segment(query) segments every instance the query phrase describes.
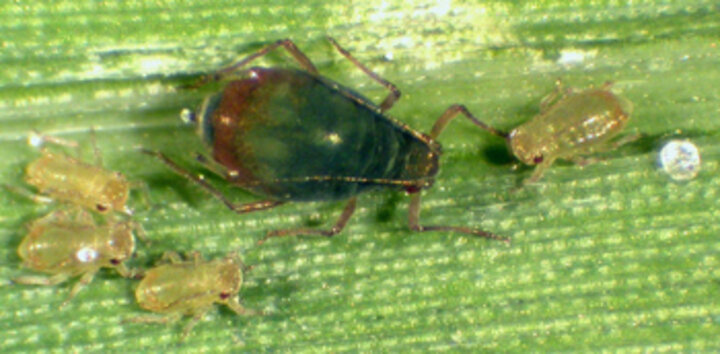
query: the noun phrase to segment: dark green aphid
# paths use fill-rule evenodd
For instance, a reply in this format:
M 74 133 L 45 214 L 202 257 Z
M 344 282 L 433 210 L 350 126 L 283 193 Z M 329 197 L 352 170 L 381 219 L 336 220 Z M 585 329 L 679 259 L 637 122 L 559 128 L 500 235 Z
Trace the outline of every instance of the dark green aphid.
M 440 145 L 435 139 L 459 112 L 486 129 L 491 129 L 470 115 L 464 106 L 453 105 L 438 119 L 429 135 L 418 132 L 384 114 L 402 94 L 395 86 L 368 69 L 329 37 L 335 48 L 371 78 L 391 91 L 379 106 L 358 93 L 320 75 L 309 59 L 289 40 L 279 40 L 220 72 L 206 81 L 230 79 L 222 91 L 207 98 L 193 118 L 199 133 L 212 152 L 212 161 L 205 161 L 207 166 L 230 182 L 263 197 L 261 201 L 236 205 L 205 181 L 190 173 L 159 152 L 145 151 L 160 158 L 177 172 L 200 185 L 238 213 L 267 209 L 292 201 L 318 201 L 349 200 L 335 226 L 326 230 L 304 228 L 270 231 L 266 237 L 312 234 L 331 236 L 341 231 L 355 210 L 357 194 L 383 188 L 402 189 L 412 195 L 409 210 L 409 227 L 416 231 L 443 231 L 460 232 L 493 239 L 506 240 L 486 231 L 464 227 L 419 225 L 420 191 L 431 186 L 439 167 Z M 239 70 L 250 62 L 280 47 L 285 48 L 305 70 L 255 67 Z

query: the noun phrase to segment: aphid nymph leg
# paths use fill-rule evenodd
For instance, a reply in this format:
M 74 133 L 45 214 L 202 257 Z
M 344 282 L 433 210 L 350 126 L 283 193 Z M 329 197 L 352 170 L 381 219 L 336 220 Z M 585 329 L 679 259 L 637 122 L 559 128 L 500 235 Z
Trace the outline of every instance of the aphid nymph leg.
M 97 138 L 96 133 L 94 127 L 91 126 L 89 131 L 90 133 L 90 137 L 91 145 L 93 149 L 93 152 L 95 160 L 95 165 L 98 166 L 102 166 L 102 154 L 97 145 Z
M 541 178 L 545 171 L 547 169 L 551 166 L 554 161 L 553 159 L 544 159 L 542 163 L 537 164 L 531 176 L 523 181 L 522 184 L 523 186 L 529 184 L 535 183 Z
M 96 271 L 89 271 L 81 276 L 81 278 L 75 283 L 70 292 L 66 300 L 61 304 L 60 308 L 62 308 L 68 304 L 77 294 L 81 290 L 90 283 L 93 279 Z
M 330 42 L 339 52 L 367 75 L 374 80 L 390 91 L 388 95 L 379 106 L 380 106 L 382 112 L 388 111 L 401 96 L 401 91 L 392 83 L 383 78 L 358 61 L 355 57 L 337 43 L 334 38 L 328 36 L 327 38 Z
M 116 270 L 122 277 L 131 279 L 135 279 L 142 278 L 143 273 L 144 275 L 144 270 L 137 268 L 130 269 L 123 263 L 121 263 L 113 267 L 116 269 Z
M 606 151 L 615 149 L 621 146 L 635 141 L 642 137 L 643 135 L 639 133 L 634 134 L 626 135 L 617 140 L 609 143 L 603 146 L 599 147 L 598 152 Z
M 174 251 L 166 251 L 162 254 L 161 259 L 161 261 L 167 262 L 171 264 L 178 264 L 183 262 L 181 255 Z
M 282 237 L 300 235 L 315 235 L 331 237 L 339 233 L 345 227 L 355 210 L 357 197 L 354 197 L 349 200 L 340 216 L 333 227 L 328 229 L 299 228 L 295 229 L 273 230 L 268 232 L 265 237 L 258 242 L 258 244 L 262 244 L 270 238 L 275 237 Z
M 193 182 L 201 187 L 207 192 L 224 203 L 228 208 L 239 214 L 268 209 L 284 204 L 286 202 L 271 200 L 265 200 L 247 203 L 236 204 L 231 201 L 223 194 L 212 186 L 209 183 L 176 164 L 176 163 L 160 152 L 151 150 L 141 149 L 140 151 L 145 154 L 152 156 L 160 160 L 179 175 Z
M 563 85 L 562 80 L 558 78 L 555 82 L 555 89 L 550 93 L 541 99 L 539 107 L 541 114 L 547 111 L 552 105 L 558 101 L 558 97 L 562 95 L 560 99 L 570 93 L 569 92 L 563 93 Z
M 598 158 L 592 157 L 574 156 L 570 158 L 571 161 L 577 165 L 583 167 L 592 164 L 596 163 L 601 160 Z
M 609 151 L 614 150 L 621 146 L 632 142 L 643 136 L 638 133 L 624 136 L 617 140 L 607 142 L 601 145 L 595 146 L 589 151 L 586 153 L 596 153 Z M 585 166 L 596 163 L 603 160 L 602 158 L 592 157 L 572 156 L 574 157 L 569 158 L 572 162 L 580 166 Z
M 263 311 L 248 309 L 242 306 L 239 301 L 237 297 L 233 297 L 233 298 L 228 300 L 225 304 L 234 312 L 239 315 L 264 315 Z
M 208 308 L 203 308 L 198 310 L 197 310 L 190 320 L 188 320 L 188 322 L 184 327 L 180 340 L 180 342 L 184 341 L 185 339 L 190 333 L 194 327 L 204 316 L 208 311 Z
M 188 259 L 189 257 L 193 263 L 194 266 L 198 266 L 199 264 L 203 263 L 203 258 L 200 252 L 196 250 L 193 250 L 195 251 L 191 251 L 188 255 Z
M 175 313 L 164 316 L 148 315 L 144 315 L 136 316 L 122 320 L 122 323 L 130 323 L 128 322 L 137 323 L 154 323 L 167 324 L 177 322 L 182 317 L 182 313 Z
M 150 190 L 148 185 L 145 181 L 141 181 L 135 180 L 137 181 L 129 181 L 129 190 L 137 190 L 141 192 L 142 198 L 142 202 L 146 208 L 150 208 L 151 204 L 150 200 Z M 128 209 L 123 212 L 127 215 L 132 215 L 133 211 L 126 207 Z
M 42 195 L 34 193 L 26 189 L 15 186 L 5 184 L 2 186 L 8 190 L 8 191 L 12 192 L 29 199 L 37 203 L 45 204 L 49 204 L 55 201 L 52 198 Z
M 69 274 L 62 273 L 47 277 L 49 276 L 31 275 L 20 276 L 12 279 L 13 282 L 18 284 L 33 285 L 53 286 L 64 282 L 70 278 Z

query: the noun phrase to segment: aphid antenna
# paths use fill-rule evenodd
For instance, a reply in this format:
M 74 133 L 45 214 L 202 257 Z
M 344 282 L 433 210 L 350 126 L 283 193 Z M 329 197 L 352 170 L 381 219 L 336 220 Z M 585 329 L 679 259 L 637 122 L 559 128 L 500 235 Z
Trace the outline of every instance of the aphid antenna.
M 40 148 L 46 143 L 51 143 L 62 146 L 74 148 L 78 148 L 79 146 L 77 142 L 56 137 L 49 135 L 43 134 L 38 131 L 34 129 L 28 133 L 27 139 L 28 145 L 38 148 Z
M 89 130 L 91 143 L 95 160 L 95 165 L 98 166 L 102 166 L 102 155 L 97 145 L 97 140 L 96 131 L 94 127 L 95 126 L 90 126 Z

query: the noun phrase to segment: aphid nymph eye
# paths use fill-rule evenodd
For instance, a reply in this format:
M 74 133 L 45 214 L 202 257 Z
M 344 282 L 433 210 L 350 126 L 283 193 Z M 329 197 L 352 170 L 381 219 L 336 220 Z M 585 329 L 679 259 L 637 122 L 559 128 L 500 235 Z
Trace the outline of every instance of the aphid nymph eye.
M 219 294 L 220 299 L 225 300 L 229 298 L 231 294 L 227 293 L 224 292 Z
M 121 260 L 116 259 L 112 259 L 111 258 L 110 263 L 114 265 L 119 265 L 121 262 Z
M 108 207 L 106 205 L 102 204 L 97 204 L 96 206 L 96 210 L 100 212 L 104 212 L 108 210 Z
M 542 156 L 544 155 L 538 155 L 533 158 L 533 162 L 536 164 L 538 164 L 542 162 L 543 162 L 544 157 Z

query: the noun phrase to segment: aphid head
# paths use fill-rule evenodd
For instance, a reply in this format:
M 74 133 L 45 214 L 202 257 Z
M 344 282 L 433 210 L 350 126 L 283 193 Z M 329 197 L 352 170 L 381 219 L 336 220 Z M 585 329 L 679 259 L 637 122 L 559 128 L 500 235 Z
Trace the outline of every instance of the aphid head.
M 216 285 L 218 293 L 218 301 L 222 302 L 227 301 L 233 296 L 238 293 L 243 282 L 242 265 L 238 263 L 237 257 L 228 257 L 222 261 L 218 268 Z
M 127 182 L 122 174 L 116 173 L 113 177 L 108 179 L 104 186 L 100 194 L 103 198 L 98 198 L 94 206 L 94 210 L 102 214 L 111 210 L 120 211 L 126 211 L 125 205 L 128 198 L 129 188 L 129 183 Z
M 547 153 L 545 144 L 536 140 L 536 134 L 529 133 L 521 126 L 511 131 L 507 138 L 508 145 L 513 153 L 519 160 L 528 165 L 534 165 L 542 163 L 546 158 Z
M 110 266 L 116 266 L 131 258 L 135 249 L 135 241 L 132 232 L 133 226 L 126 222 L 116 224 L 112 229 L 110 237 L 107 243 L 110 250 L 107 255 Z

